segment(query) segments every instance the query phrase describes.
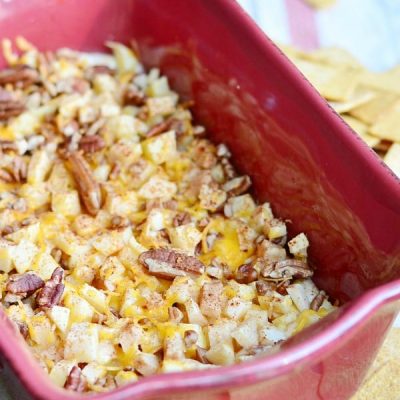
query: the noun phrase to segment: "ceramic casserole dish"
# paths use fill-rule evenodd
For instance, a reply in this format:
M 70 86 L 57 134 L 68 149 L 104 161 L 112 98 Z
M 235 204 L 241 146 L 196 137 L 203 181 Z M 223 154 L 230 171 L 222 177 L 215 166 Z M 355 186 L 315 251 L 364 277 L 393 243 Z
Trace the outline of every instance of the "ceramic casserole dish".
M 111 392 L 88 396 L 97 400 L 148 399 L 213 399 L 280 400 L 347 399 L 356 391 L 394 319 L 399 308 L 400 290 L 400 183 L 374 154 L 328 106 L 298 71 L 255 25 L 233 0 L 119 0 L 82 1 L 78 0 L 0 0 L 0 35 L 11 39 L 21 34 L 44 51 L 64 47 L 93 51 L 104 50 L 103 43 L 110 39 L 128 43 L 133 37 L 137 41 L 143 61 L 147 67 L 158 66 L 181 96 L 195 101 L 194 112 L 198 121 L 207 127 L 215 141 L 226 143 L 232 150 L 236 166 L 252 177 L 256 197 L 261 201 L 269 200 L 279 216 L 290 221 L 290 235 L 305 231 L 312 244 L 310 258 L 316 268 L 315 283 L 331 296 L 340 300 L 343 306 L 326 318 L 287 341 L 280 352 L 238 365 L 198 372 L 176 373 L 149 377 Z M 11 395 L 16 399 L 67 400 L 87 397 L 60 390 L 53 386 L 33 358 L 5 314 L 0 310 L 0 357 L 3 379 Z

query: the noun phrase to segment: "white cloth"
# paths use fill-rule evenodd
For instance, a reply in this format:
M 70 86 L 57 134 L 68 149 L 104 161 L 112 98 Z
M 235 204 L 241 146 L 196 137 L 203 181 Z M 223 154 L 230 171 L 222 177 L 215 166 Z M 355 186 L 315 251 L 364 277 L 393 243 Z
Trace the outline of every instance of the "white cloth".
M 337 0 L 333 6 L 315 12 L 315 19 L 316 29 L 320 46 L 336 46 L 346 49 L 356 56 L 361 63 L 372 70 L 381 71 L 392 67 L 400 63 L 400 0 Z M 290 32 L 290 24 L 301 24 L 301 14 L 298 19 L 288 17 L 288 8 L 302 0 L 237 0 L 269 36 L 278 43 L 289 44 L 295 42 Z

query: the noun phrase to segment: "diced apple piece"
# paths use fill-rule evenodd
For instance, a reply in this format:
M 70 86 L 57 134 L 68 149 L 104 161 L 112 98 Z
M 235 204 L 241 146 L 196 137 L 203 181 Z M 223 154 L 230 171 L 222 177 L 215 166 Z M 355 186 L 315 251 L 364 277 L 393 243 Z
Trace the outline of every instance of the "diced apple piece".
M 38 221 L 27 226 L 23 227 L 12 233 L 7 235 L 7 239 L 12 241 L 16 243 L 18 243 L 23 239 L 24 239 L 30 242 L 35 243 L 37 240 L 39 235 L 40 229 L 40 222 Z
M 27 178 L 27 182 L 31 184 L 35 184 L 40 183 L 44 181 L 52 166 L 52 162 L 48 154 L 45 150 L 39 150 L 34 152 L 30 160 L 28 168 Z
M 68 192 L 61 192 L 53 193 L 51 203 L 52 211 L 63 215 L 67 217 L 71 217 L 79 215 L 81 213 L 81 209 L 79 195 L 77 191 L 73 190 Z
M 100 365 L 97 363 L 91 362 L 93 363 L 88 363 L 82 370 L 82 374 L 90 385 L 94 385 L 98 380 L 103 378 L 107 375 L 107 370 L 104 366 Z
M 156 164 L 161 164 L 165 162 L 170 160 L 176 156 L 176 142 L 175 131 L 172 130 L 167 132 L 146 140 L 142 142 L 143 152 L 144 156 L 149 160 Z
M 208 334 L 210 345 L 211 347 L 215 347 L 220 343 L 232 343 L 232 332 L 236 329 L 237 325 L 236 321 L 224 320 L 208 327 Z
M 232 334 L 232 336 L 241 347 L 245 348 L 258 345 L 258 340 L 257 321 L 253 320 L 254 319 L 249 319 L 242 323 L 236 328 Z
M 131 371 L 125 371 L 121 370 L 116 374 L 115 379 L 117 386 L 120 387 L 132 382 L 134 382 L 138 380 L 138 377 L 135 372 Z
M 47 182 L 43 182 L 36 184 L 27 184 L 29 183 L 24 184 L 19 188 L 19 192 L 20 196 L 26 200 L 27 204 L 30 209 L 36 209 L 41 207 L 45 205 L 50 202 L 50 193 L 47 188 Z
M 184 303 L 188 317 L 189 323 L 204 326 L 208 324 L 207 320 L 201 312 L 200 309 L 199 305 L 191 298 L 190 298 Z
M 89 363 L 97 360 L 98 344 L 99 344 L 98 333 L 98 328 L 96 324 L 84 322 L 85 323 L 78 323 L 73 325 L 69 331 L 66 340 L 64 352 L 65 359 L 70 360 L 75 360 L 78 362 L 84 362 Z
M 307 257 L 307 250 L 309 246 L 309 242 L 305 234 L 304 233 L 300 233 L 288 242 L 289 252 L 295 256 L 296 257 L 298 257 L 302 258 Z
M 228 300 L 228 301 L 224 310 L 224 315 L 232 319 L 237 320 L 242 318 L 250 308 L 252 303 L 251 302 L 242 300 L 240 297 L 233 297 L 232 299 Z
M 30 268 L 33 263 L 33 261 L 37 254 L 39 250 L 37 246 L 31 242 L 24 239 L 22 239 L 13 252 L 13 259 L 15 267 L 18 273 L 24 273 Z
M 212 363 L 216 365 L 224 365 L 224 366 L 233 364 L 235 355 L 234 354 L 234 350 L 232 344 L 228 343 L 221 343 L 211 348 L 206 354 L 206 358 Z
M 70 318 L 71 322 L 76 323 L 85 322 L 89 322 L 92 320 L 94 313 L 94 309 L 88 302 L 73 291 L 67 291 L 64 296 L 64 305 L 70 309 Z
M 101 291 L 92 286 L 91 286 L 86 283 L 84 283 L 79 291 L 80 296 L 89 302 L 95 309 L 101 313 L 105 313 L 108 311 L 107 298 L 104 292 Z
M 131 49 L 117 42 L 111 41 L 107 42 L 107 46 L 112 49 L 117 65 L 118 72 L 122 74 L 122 73 L 131 72 L 133 73 L 138 72 L 139 62 L 137 58 Z
M 161 372 L 165 373 L 176 372 L 186 371 L 199 370 L 214 368 L 215 366 L 211 364 L 204 364 L 195 360 L 191 359 L 177 360 L 167 359 L 169 360 L 163 360 L 161 370 Z
M 116 351 L 113 344 L 109 342 L 105 341 L 101 341 L 98 345 L 97 355 L 96 359 L 97 363 L 102 364 L 100 365 L 105 365 L 111 362 L 116 356 Z
M 144 376 L 147 376 L 155 374 L 158 370 L 160 365 L 158 357 L 153 354 L 145 353 L 139 353 L 134 360 L 134 364 L 135 368 L 138 372 Z
M 148 200 L 160 198 L 165 199 L 169 199 L 177 192 L 177 187 L 175 183 L 168 180 L 162 177 L 158 176 L 153 176 L 139 189 L 138 193 L 141 197 Z
M 194 223 L 187 224 L 168 229 L 169 236 L 171 241 L 171 243 L 174 248 L 178 248 L 194 254 L 196 246 L 201 241 L 202 235 L 200 231 L 196 227 Z
M 15 248 L 18 247 L 13 244 L 5 240 L 1 239 L 0 240 L 0 271 L 7 273 L 11 271 L 13 267 L 13 261 Z
M 61 360 L 54 365 L 50 372 L 49 376 L 51 381 L 57 386 L 61 388 L 63 388 L 68 377 L 72 369 L 75 365 L 75 361 L 73 361 Z
M 70 310 L 68 308 L 60 306 L 53 306 L 47 311 L 47 315 L 60 331 L 65 334 L 67 330 L 69 319 L 70 314 Z
M 36 343 L 38 347 L 42 349 L 46 349 L 55 343 L 56 339 L 53 329 L 49 320 L 45 315 L 38 314 L 31 317 L 29 322 L 29 330 L 30 338 Z

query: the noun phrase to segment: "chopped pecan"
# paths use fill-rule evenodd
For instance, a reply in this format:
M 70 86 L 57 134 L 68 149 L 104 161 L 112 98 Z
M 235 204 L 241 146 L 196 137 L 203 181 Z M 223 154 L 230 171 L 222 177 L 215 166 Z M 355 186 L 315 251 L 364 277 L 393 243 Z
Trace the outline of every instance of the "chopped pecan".
M 267 281 L 263 280 L 258 280 L 256 283 L 256 289 L 258 294 L 262 296 L 263 296 L 272 291 L 276 289 L 276 285 L 272 282 Z
M 183 313 L 177 307 L 173 306 L 168 308 L 168 313 L 170 320 L 170 321 L 178 323 L 183 319 Z
M 16 323 L 18 330 L 25 340 L 27 338 L 29 334 L 29 330 L 28 326 L 25 322 L 21 322 L 17 321 L 14 323 Z
M 196 344 L 197 341 L 199 336 L 197 332 L 193 330 L 189 330 L 184 332 L 184 342 L 187 348 L 191 347 Z
M 54 306 L 59 304 L 61 298 L 64 291 L 64 285 L 61 283 L 63 278 L 64 272 L 61 267 L 57 267 L 54 271 L 50 279 L 46 282 L 44 286 L 38 294 L 36 300 L 38 306 L 42 308 L 50 308 Z
M 86 380 L 82 373 L 81 369 L 77 366 L 74 366 L 71 370 L 69 374 L 65 383 L 64 388 L 68 390 L 78 392 L 80 393 L 85 391 L 86 389 Z
M 100 185 L 95 179 L 93 175 L 89 166 L 83 156 L 78 152 L 74 152 L 69 155 L 68 159 L 70 160 L 72 169 L 81 199 L 87 210 L 91 215 L 96 215 L 99 210 L 101 206 L 101 196 Z
M 228 159 L 224 157 L 225 158 L 222 158 L 220 162 L 224 172 L 226 179 L 232 179 L 236 176 L 236 172 L 233 166 Z
M 130 222 L 128 218 L 117 215 L 113 215 L 111 220 L 110 229 L 117 229 L 124 228 L 130 225 Z
M 16 66 L 9 68 L 4 69 L 0 71 L 0 85 L 2 86 L 7 84 L 11 84 L 18 88 L 24 88 L 28 86 L 33 83 L 37 82 L 39 80 L 39 76 L 38 72 L 34 69 L 26 65 L 16 65 Z
M 57 263 L 60 263 L 63 253 L 62 250 L 56 247 L 51 250 L 51 255 Z
M 227 158 L 231 157 L 231 153 L 227 146 L 223 143 L 222 143 L 218 145 L 216 149 L 216 155 L 221 158 L 221 157 L 225 157 Z
M 178 205 L 177 201 L 172 199 L 164 201 L 163 201 L 159 199 L 150 199 L 146 201 L 146 211 L 148 212 L 155 208 L 162 208 L 172 210 L 176 210 Z
M 11 170 L 10 171 L 13 177 L 15 182 L 19 183 L 24 181 L 26 179 L 27 173 L 27 165 L 22 157 L 16 155 L 13 159 L 11 166 Z
M 241 266 L 240 266 L 236 274 L 236 281 L 240 283 L 243 283 L 248 284 L 257 280 L 258 278 L 258 274 L 255 268 L 250 264 L 245 264 Z
M 15 142 L 7 140 L 0 140 L 0 150 L 13 150 L 13 151 L 17 150 L 17 146 L 16 146 Z M 1 90 L 0 92 L 1 94 Z
M 176 214 L 176 215 L 173 219 L 173 226 L 175 227 L 187 224 L 191 222 L 191 215 L 186 212 L 180 212 Z
M 307 278 L 313 276 L 313 270 L 304 261 L 292 259 L 287 260 L 279 261 L 275 263 L 273 271 L 268 274 L 272 278 L 284 279 L 285 278 Z
M 227 182 L 223 185 L 223 189 L 230 195 L 233 196 L 237 196 L 244 193 L 245 192 L 249 189 L 251 185 L 251 181 L 249 176 L 246 175 L 234 178 Z
M 256 345 L 243 349 L 240 353 L 241 355 L 254 356 L 258 356 L 270 352 L 272 348 L 270 345 Z
M 175 250 L 164 248 L 150 250 L 143 253 L 139 256 L 139 260 L 148 270 L 152 275 L 171 280 L 177 276 L 184 276 L 189 273 L 196 274 L 202 274 L 204 271 L 204 265 L 196 258 Z
M 315 311 L 318 311 L 322 304 L 326 298 L 327 297 L 325 292 L 324 291 L 320 291 L 314 298 L 311 302 L 310 306 L 310 310 L 311 309 Z
M 11 293 L 20 295 L 21 297 L 25 297 L 29 296 L 39 289 L 43 287 L 45 283 L 39 276 L 33 273 L 29 272 L 24 274 L 16 275 L 12 275 L 7 283 L 6 290 Z
M 128 85 L 123 95 L 123 104 L 126 105 L 131 105 L 139 107 L 145 104 L 146 98 L 143 92 L 140 91 L 136 86 L 132 85 Z
M 86 73 L 85 74 L 85 78 L 89 80 L 93 80 L 93 78 L 97 75 L 101 74 L 112 75 L 115 73 L 115 70 L 105 65 L 96 65 L 87 69 Z
M 172 118 L 169 118 L 155 125 L 146 133 L 146 137 L 152 137 L 160 134 L 166 131 L 171 127 L 173 120 Z
M 7 171 L 3 169 L 0 169 L 0 180 L 7 183 L 11 183 L 15 180 L 14 179 L 12 175 L 12 174 Z
M 0 89 L 0 120 L 6 120 L 11 117 L 17 116 L 22 113 L 26 109 L 23 103 L 15 98 L 13 94 L 5 90 Z
M 217 162 L 217 158 L 214 152 L 214 148 L 210 144 L 208 140 L 199 140 L 194 149 L 194 160 L 197 165 L 201 168 L 205 169 L 209 169 L 214 166 Z
M 83 150 L 84 153 L 93 153 L 98 151 L 104 148 L 105 147 L 105 143 L 103 138 L 102 137 L 97 135 L 92 135 L 94 136 L 84 136 L 80 139 L 79 144 L 79 149 Z
M 206 356 L 207 350 L 199 346 L 196 346 L 196 359 L 200 362 L 204 364 L 208 364 L 210 363 L 207 358 Z

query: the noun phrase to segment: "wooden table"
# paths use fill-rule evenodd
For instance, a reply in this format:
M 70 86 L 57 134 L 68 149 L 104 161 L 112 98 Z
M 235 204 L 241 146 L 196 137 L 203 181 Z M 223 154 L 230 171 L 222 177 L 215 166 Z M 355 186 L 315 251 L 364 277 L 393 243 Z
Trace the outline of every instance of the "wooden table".
M 400 327 L 393 327 L 385 341 L 362 386 L 357 393 L 351 400 L 400 400 Z

